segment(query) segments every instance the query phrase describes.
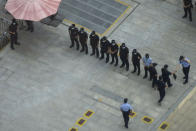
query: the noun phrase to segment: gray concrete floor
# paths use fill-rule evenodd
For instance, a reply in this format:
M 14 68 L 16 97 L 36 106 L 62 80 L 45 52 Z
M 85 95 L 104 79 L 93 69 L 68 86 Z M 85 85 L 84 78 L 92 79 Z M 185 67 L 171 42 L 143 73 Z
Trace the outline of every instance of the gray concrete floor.
M 114 39 L 120 43 L 125 42 L 130 49 L 137 48 L 143 55 L 148 52 L 154 61 L 159 64 L 157 69 L 160 73 L 160 68 L 165 64 L 170 64 L 169 69 L 174 70 L 178 61 L 179 55 L 186 55 L 192 62 L 190 76 L 190 82 L 186 85 L 181 84 L 183 75 L 181 71 L 177 72 L 178 78 L 176 81 L 172 80 L 174 86 L 166 91 L 166 96 L 161 107 L 156 104 L 159 97 L 158 92 L 151 88 L 151 83 L 147 80 L 142 79 L 144 70 L 139 77 L 118 67 L 113 66 L 88 55 L 83 54 L 73 49 L 69 48 L 70 42 L 67 27 L 62 25 L 56 28 L 49 27 L 38 23 L 35 24 L 35 32 L 32 33 L 24 31 L 19 31 L 19 40 L 22 46 L 17 46 L 15 51 L 10 50 L 9 47 L 1 51 L 0 68 L 0 131 L 60 131 L 67 130 L 72 127 L 78 127 L 79 131 L 112 131 L 127 130 L 123 126 L 123 121 L 119 107 L 123 98 L 127 97 L 132 105 L 137 115 L 130 123 L 130 127 L 128 130 L 141 131 L 149 131 L 156 130 L 156 124 L 160 122 L 164 116 L 172 106 L 196 80 L 196 52 L 195 54 L 196 47 L 195 43 L 196 39 L 195 18 L 191 23 L 181 18 L 183 11 L 178 4 L 172 4 L 166 1 L 149 0 L 147 1 L 140 0 L 140 4 L 132 14 L 110 35 L 109 39 Z M 92 109 L 95 113 L 81 128 L 74 124 L 88 109 Z M 140 120 L 144 116 L 148 116 L 154 118 L 153 124 L 145 124 Z M 130 69 L 134 69 L 131 64 Z

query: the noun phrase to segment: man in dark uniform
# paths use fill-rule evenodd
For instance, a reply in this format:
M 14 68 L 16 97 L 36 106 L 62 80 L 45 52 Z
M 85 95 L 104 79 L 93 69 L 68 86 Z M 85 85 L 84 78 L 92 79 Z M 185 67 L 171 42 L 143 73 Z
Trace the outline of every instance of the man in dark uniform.
M 9 27 L 9 31 L 11 42 L 11 49 L 14 50 L 15 48 L 14 49 L 14 44 L 19 45 L 21 44 L 17 42 L 17 37 L 18 39 L 17 34 L 17 27 L 18 25 L 15 19 L 13 19 L 11 25 Z
M 110 51 L 109 51 L 111 54 L 112 60 L 110 64 L 113 64 L 114 62 L 114 57 L 116 61 L 115 66 L 119 65 L 118 64 L 118 46 L 116 42 L 114 41 L 116 40 L 112 40 L 110 48 Z
M 129 59 L 128 61 L 129 57 L 129 50 L 126 46 L 125 43 L 122 43 L 121 47 L 120 45 L 120 53 L 119 51 L 121 62 L 122 60 L 122 65 L 119 67 L 121 68 L 125 66 L 126 64 L 126 69 L 128 72 L 129 68 Z
M 192 17 L 191 8 L 193 7 L 192 2 L 192 0 L 183 0 L 184 7 L 184 11 L 185 13 L 183 17 L 181 18 L 186 18 L 187 16 L 187 12 L 189 15 L 189 20 L 192 21 Z
M 104 58 L 104 54 L 106 54 L 106 63 L 108 63 L 109 59 L 109 55 L 108 51 L 110 44 L 110 42 L 108 41 L 106 36 L 104 36 L 100 41 L 101 51 L 101 55 L 100 60 Z
M 182 78 L 185 79 L 184 83 L 183 84 L 189 83 L 188 82 L 189 75 L 190 65 L 190 60 L 189 59 L 184 57 L 185 56 L 181 56 L 180 55 L 179 62 L 182 66 L 183 72 L 185 76 Z
M 152 88 L 154 88 L 154 87 L 157 82 L 157 71 L 155 67 L 157 66 L 157 63 L 152 63 L 152 65 L 150 65 L 149 70 L 150 76 L 150 80 L 149 78 L 150 82 L 152 79 Z
M 169 76 L 173 74 L 175 74 L 169 71 L 168 70 L 168 66 L 166 63 L 163 68 L 160 70 L 162 71 L 163 83 L 164 81 L 166 85 L 167 82 L 167 86 L 169 87 L 173 86 L 172 85 L 170 81 L 170 77 Z
M 70 48 L 74 47 L 76 41 L 77 50 L 79 50 L 79 46 L 78 37 L 78 30 L 75 26 L 75 24 L 72 24 L 69 28 L 69 33 L 72 44 L 71 43 Z
M 158 89 L 160 96 L 159 102 L 158 100 L 158 102 L 160 106 L 163 99 L 165 96 L 165 88 L 167 88 L 165 84 L 162 79 L 162 76 L 159 76 L 159 80 L 157 82 Z
M 26 20 L 27 26 L 27 31 L 30 30 L 30 32 L 33 32 L 34 30 L 33 22 L 28 20 Z
M 140 75 L 140 59 L 142 58 L 140 53 L 136 51 L 138 50 L 134 49 L 133 48 L 132 55 L 132 64 L 133 62 L 134 70 L 131 72 L 134 73 L 138 70 L 138 75 Z
M 98 59 L 99 57 L 99 48 L 98 50 L 99 42 L 99 36 L 94 32 L 96 31 L 92 31 L 92 32 L 89 37 L 90 39 L 90 44 L 92 48 L 92 51 L 91 56 L 94 55 L 95 55 L 95 52 Z
M 88 35 L 84 30 L 84 28 L 81 28 L 79 32 L 79 40 L 81 44 L 82 49 L 81 50 L 80 52 L 83 52 L 85 49 L 86 54 L 88 54 L 88 46 L 87 45 Z

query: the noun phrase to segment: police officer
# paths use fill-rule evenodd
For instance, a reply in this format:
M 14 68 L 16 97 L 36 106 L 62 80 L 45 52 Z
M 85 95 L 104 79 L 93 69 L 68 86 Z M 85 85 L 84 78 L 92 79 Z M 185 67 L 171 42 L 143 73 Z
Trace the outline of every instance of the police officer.
M 108 63 L 109 59 L 109 54 L 108 50 L 110 45 L 110 42 L 108 41 L 106 36 L 104 36 L 100 41 L 101 51 L 101 55 L 100 60 L 104 58 L 104 54 L 106 54 L 106 63 Z
M 192 2 L 192 0 L 183 0 L 184 7 L 184 11 L 185 13 L 183 17 L 181 18 L 186 18 L 187 16 L 187 12 L 189 15 L 189 20 L 192 21 L 192 17 L 191 8 L 193 7 Z
M 172 72 L 168 71 L 168 66 L 166 63 L 162 69 L 161 68 L 162 73 L 162 77 L 164 82 L 165 82 L 166 85 L 166 82 L 168 87 L 172 87 L 172 85 L 170 81 L 170 77 L 169 76 L 174 74 L 176 72 Z
M 114 41 L 116 40 L 112 40 L 110 48 L 110 52 L 112 59 L 111 63 L 109 64 L 113 64 L 114 62 L 114 57 L 116 61 L 115 66 L 119 65 L 118 64 L 118 46 L 116 42 Z
M 121 111 L 124 119 L 125 127 L 128 128 L 129 116 L 129 115 L 132 111 L 133 109 L 131 105 L 127 103 L 128 101 L 128 100 L 126 97 L 124 100 L 124 104 L 121 105 L 120 108 Z
M 143 79 L 147 78 L 150 65 L 152 64 L 152 60 L 149 56 L 149 54 L 145 54 L 145 57 L 143 57 L 143 62 L 144 66 L 145 74 L 143 78 Z
M 121 68 L 125 66 L 126 64 L 126 69 L 128 72 L 129 68 L 129 59 L 128 61 L 129 57 L 129 50 L 126 46 L 125 43 L 122 43 L 121 47 L 120 45 L 120 53 L 119 51 L 121 62 L 122 60 L 122 65 L 119 67 Z
M 160 106 L 162 101 L 165 96 L 165 88 L 167 88 L 165 84 L 162 79 L 162 76 L 159 76 L 159 80 L 157 82 L 158 89 L 160 96 L 160 100 L 159 98 L 158 103 Z
M 69 33 L 72 44 L 71 43 L 70 48 L 74 47 L 76 41 L 77 50 L 79 50 L 79 46 L 78 37 L 78 30 L 75 26 L 75 24 L 72 24 L 69 28 Z
M 185 79 L 184 83 L 183 84 L 189 83 L 188 82 L 189 73 L 190 67 L 190 60 L 189 59 L 184 57 L 185 56 L 181 56 L 180 55 L 179 62 L 182 66 L 182 69 L 185 76 L 182 78 Z
M 98 59 L 99 57 L 99 48 L 98 50 L 99 42 L 99 36 L 94 32 L 96 31 L 92 31 L 92 32 L 89 37 L 90 39 L 90 44 L 92 48 L 92 51 L 91 56 L 94 55 L 95 55 L 95 52 Z
M 132 54 L 132 61 L 134 68 L 135 69 L 131 72 L 134 73 L 138 70 L 138 74 L 136 75 L 140 75 L 140 59 L 142 58 L 140 53 L 135 49 L 133 49 Z
M 152 63 L 149 68 L 150 78 L 150 82 L 152 79 L 152 87 L 153 89 L 157 81 L 157 71 L 155 67 L 157 66 L 157 63 Z
M 82 48 L 80 52 L 83 52 L 85 49 L 86 54 L 88 54 L 88 48 L 87 44 L 88 36 L 87 32 L 84 31 L 84 28 L 81 28 L 79 32 L 79 40 Z
M 17 27 L 18 25 L 15 19 L 13 19 L 11 25 L 9 27 L 9 31 L 11 43 L 11 49 L 14 50 L 15 48 L 14 49 L 14 44 L 19 45 L 21 44 L 17 42 L 17 36 L 18 38 L 17 33 Z

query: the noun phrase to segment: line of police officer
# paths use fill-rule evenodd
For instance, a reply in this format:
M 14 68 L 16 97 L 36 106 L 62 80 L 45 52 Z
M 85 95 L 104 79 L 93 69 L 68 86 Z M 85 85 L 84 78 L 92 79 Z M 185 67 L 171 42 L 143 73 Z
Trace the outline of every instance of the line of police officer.
M 158 63 L 153 63 L 151 58 L 148 53 L 142 58 L 141 54 L 135 49 L 133 49 L 132 54 L 132 63 L 134 68 L 132 72 L 134 74 L 137 70 L 137 75 L 140 75 L 140 60 L 142 59 L 144 66 L 145 75 L 144 75 L 143 79 L 147 78 L 149 73 L 150 77 L 149 80 L 152 81 L 152 88 L 154 88 L 156 84 L 157 85 L 159 93 L 160 93 L 160 98 L 158 102 L 160 105 L 165 95 L 165 88 L 167 87 L 171 87 L 172 85 L 170 79 L 170 75 L 174 75 L 173 76 L 175 80 L 177 76 L 174 74 L 178 71 L 171 72 L 168 70 L 168 66 L 166 63 L 164 66 L 161 70 L 162 74 L 160 75 L 158 80 L 157 81 L 158 75 L 156 68 L 157 64 Z M 126 69 L 128 72 L 129 68 L 129 50 L 124 43 L 121 44 L 120 49 L 114 39 L 110 43 L 105 36 L 100 39 L 98 35 L 97 35 L 95 31 L 92 31 L 89 37 L 90 41 L 90 44 L 92 48 L 92 53 L 89 55 L 93 56 L 94 55 L 101 60 L 105 58 L 106 56 L 106 61 L 104 62 L 108 63 L 111 54 L 112 60 L 110 64 L 111 64 L 115 63 L 114 67 L 118 65 L 118 51 L 122 64 L 120 67 L 121 68 L 125 66 L 126 64 Z M 86 54 L 88 54 L 88 45 L 87 47 L 88 36 L 87 32 L 82 27 L 79 32 L 78 30 L 75 26 L 75 24 L 72 24 L 69 28 L 69 32 L 71 40 L 71 43 L 70 48 L 74 47 L 75 43 L 76 44 L 76 48 L 78 51 L 80 46 L 79 43 L 80 42 L 82 48 L 80 52 L 82 52 L 85 50 Z M 187 57 L 186 59 L 184 56 L 180 56 L 179 61 L 179 62 L 182 66 L 185 77 L 182 79 L 185 79 L 184 83 L 185 85 L 188 81 L 188 77 L 190 68 L 190 62 Z M 99 50 L 99 41 L 100 43 L 100 53 Z
M 98 35 L 97 35 L 95 31 L 92 31 L 89 37 L 90 41 L 90 44 L 92 48 L 92 53 L 89 55 L 93 56 L 94 55 L 101 60 L 105 58 L 106 56 L 106 63 L 110 62 L 109 61 L 110 55 L 111 55 L 112 60 L 110 64 L 113 64 L 115 61 L 115 65 L 113 66 L 117 66 L 118 64 L 118 53 L 119 51 L 119 55 L 122 62 L 122 66 L 121 64 L 120 69 L 126 65 L 126 69 L 128 72 L 129 68 L 129 63 L 128 58 L 129 50 L 124 43 L 121 44 L 120 49 L 114 39 L 110 42 L 106 39 L 108 38 L 104 36 L 104 37 L 100 39 Z M 81 28 L 80 31 L 75 27 L 75 24 L 73 24 L 69 27 L 69 31 L 71 42 L 70 48 L 74 47 L 76 43 L 76 48 L 78 51 L 81 44 L 82 49 L 79 51 L 81 52 L 85 51 L 86 54 L 88 54 L 88 48 L 87 43 L 88 39 L 88 35 L 84 28 Z M 99 49 L 99 41 L 100 43 L 100 52 Z M 79 43 L 80 41 L 80 45 Z

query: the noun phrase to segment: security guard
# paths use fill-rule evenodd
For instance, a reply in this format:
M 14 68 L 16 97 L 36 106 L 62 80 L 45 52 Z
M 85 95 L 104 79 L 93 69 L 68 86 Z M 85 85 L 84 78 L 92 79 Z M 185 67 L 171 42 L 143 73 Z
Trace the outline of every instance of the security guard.
M 165 83 L 166 85 L 166 82 L 168 87 L 172 87 L 172 85 L 170 81 L 170 77 L 169 76 L 174 74 L 176 72 L 172 72 L 168 71 L 168 66 L 166 63 L 162 69 L 161 69 L 163 80 Z
M 144 66 L 145 74 L 143 78 L 143 79 L 147 78 L 150 65 L 152 64 L 152 60 L 149 56 L 149 54 L 145 54 L 145 58 L 144 56 L 143 61 Z
M 192 1 L 192 0 L 183 0 L 184 7 L 184 11 L 185 13 L 183 17 L 181 18 L 186 18 L 187 16 L 187 12 L 189 15 L 189 20 L 192 21 L 192 17 L 191 8 L 193 8 Z
M 159 76 L 159 80 L 157 82 L 158 89 L 160 96 L 160 100 L 159 98 L 158 103 L 160 106 L 162 101 L 165 96 L 165 88 L 167 88 L 165 84 L 162 79 L 162 76 Z
M 14 44 L 19 45 L 21 44 L 17 42 L 17 37 L 18 39 L 17 32 L 17 27 L 18 25 L 15 19 L 13 19 L 11 25 L 9 27 L 9 31 L 11 43 L 11 49 L 14 50 L 15 48 L 14 49 Z
M 129 115 L 132 111 L 133 109 L 131 105 L 127 103 L 128 101 L 128 100 L 126 97 L 124 100 L 124 104 L 121 105 L 120 108 L 121 111 L 124 119 L 125 127 L 128 128 L 129 116 Z
M 190 60 L 189 59 L 184 57 L 185 56 L 180 56 L 179 61 L 179 62 L 182 66 L 184 75 L 186 75 L 182 78 L 185 79 L 184 83 L 183 84 L 189 83 L 188 82 L 189 73 L 190 67 Z
M 142 58 L 140 53 L 135 49 L 133 49 L 132 54 L 132 61 L 134 68 L 135 69 L 131 72 L 134 73 L 138 70 L 138 74 L 136 75 L 140 75 L 140 59 Z
M 92 32 L 89 37 L 90 39 L 90 44 L 92 48 L 92 51 L 91 56 L 94 55 L 95 55 L 95 52 L 98 59 L 99 57 L 99 48 L 98 50 L 99 42 L 99 36 L 94 32 L 96 31 L 92 31 Z
M 106 63 L 108 63 L 109 59 L 109 54 L 108 50 L 110 45 L 110 42 L 108 41 L 106 36 L 104 36 L 100 41 L 101 51 L 101 55 L 100 60 L 104 58 L 104 54 L 106 54 Z
M 158 74 L 157 76 L 157 71 L 155 67 L 157 66 L 157 63 L 152 63 L 149 68 L 150 78 L 150 82 L 152 79 L 152 88 L 154 88 L 154 87 L 157 82 L 157 78 Z
M 85 49 L 86 54 L 88 54 L 88 48 L 87 44 L 88 36 L 87 32 L 84 31 L 84 28 L 81 28 L 79 32 L 79 40 L 82 48 L 80 52 L 83 52 Z
M 128 61 L 129 57 L 129 50 L 126 46 L 125 43 L 121 43 L 123 44 L 120 46 L 120 53 L 119 51 L 121 62 L 122 60 L 122 65 L 119 67 L 121 68 L 125 66 L 126 63 L 126 69 L 128 72 L 129 68 L 129 59 Z
M 75 26 L 75 24 L 72 24 L 69 28 L 69 33 L 72 44 L 71 43 L 70 48 L 74 47 L 76 41 L 77 50 L 79 50 L 79 46 L 78 37 L 78 30 Z
M 115 66 L 119 65 L 118 64 L 118 46 L 116 42 L 114 41 L 116 40 L 112 40 L 110 47 L 110 52 L 112 59 L 111 63 L 109 64 L 113 64 L 114 62 L 114 57 L 116 61 Z

